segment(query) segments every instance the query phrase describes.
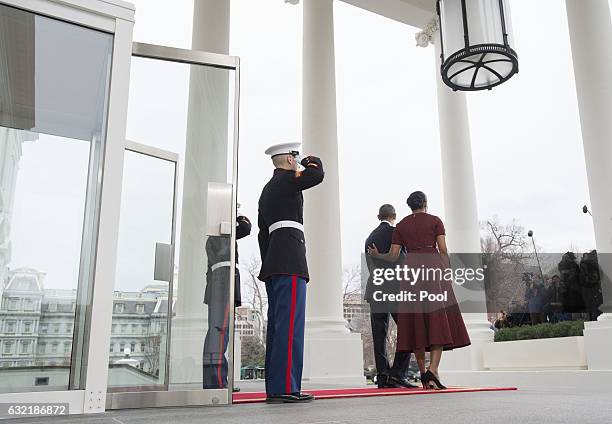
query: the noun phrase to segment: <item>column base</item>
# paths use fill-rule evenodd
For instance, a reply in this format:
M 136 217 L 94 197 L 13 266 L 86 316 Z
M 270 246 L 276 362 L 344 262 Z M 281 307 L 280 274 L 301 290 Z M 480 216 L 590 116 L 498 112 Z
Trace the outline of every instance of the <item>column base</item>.
M 207 322 L 203 315 L 199 314 L 196 317 L 195 314 L 188 316 L 176 316 L 172 321 L 170 354 L 169 383 L 173 390 L 186 389 L 201 389 L 203 378 L 202 372 L 204 339 L 206 334 Z
M 308 382 L 310 386 L 314 384 L 328 386 L 361 387 L 366 385 L 366 379 L 364 375 L 363 360 L 363 346 L 360 333 L 351 333 L 342 325 L 326 329 L 319 327 L 313 323 L 317 330 L 311 331 L 307 328 L 304 347 L 304 357 L 303 380 Z
M 612 314 L 607 313 L 600 316 L 599 320 L 594 322 L 585 322 L 584 338 L 588 369 L 591 370 L 612 370 Z
M 479 320 L 466 320 L 465 322 L 471 342 L 470 346 L 463 348 L 445 352 L 443 353 L 440 367 L 442 371 L 469 371 L 484 370 L 484 351 L 487 345 L 493 342 L 494 338 L 494 333 L 490 327 L 491 324 L 485 319 Z

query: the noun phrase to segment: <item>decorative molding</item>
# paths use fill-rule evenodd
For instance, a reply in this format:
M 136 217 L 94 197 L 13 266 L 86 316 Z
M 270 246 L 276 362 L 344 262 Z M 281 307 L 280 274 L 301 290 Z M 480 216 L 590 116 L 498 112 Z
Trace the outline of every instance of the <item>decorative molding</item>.
M 418 32 L 415 36 L 417 46 L 425 48 L 432 44 L 433 44 L 433 37 L 435 33 L 439 31 L 439 21 L 438 17 L 434 18 L 426 24 L 422 31 Z M 286 0 L 284 1 L 290 1 Z

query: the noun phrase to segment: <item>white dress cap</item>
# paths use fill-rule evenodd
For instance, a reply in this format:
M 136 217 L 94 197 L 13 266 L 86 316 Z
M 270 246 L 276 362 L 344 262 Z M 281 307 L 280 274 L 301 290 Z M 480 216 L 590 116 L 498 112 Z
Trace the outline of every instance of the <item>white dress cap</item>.
M 290 142 L 292 143 L 283 143 L 274 145 L 268 148 L 265 152 L 266 155 L 273 156 L 285 154 L 295 154 L 299 155 L 301 148 L 301 143 Z

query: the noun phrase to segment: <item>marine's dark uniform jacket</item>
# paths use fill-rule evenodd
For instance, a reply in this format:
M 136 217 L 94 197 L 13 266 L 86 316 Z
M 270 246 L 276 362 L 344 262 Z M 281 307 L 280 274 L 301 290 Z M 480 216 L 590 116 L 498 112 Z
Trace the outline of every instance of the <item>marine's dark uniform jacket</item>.
M 230 246 L 230 236 L 209 236 L 205 246 L 208 262 L 206 278 L 207 282 L 205 292 L 204 303 L 209 305 L 211 293 L 215 284 L 219 284 L 226 285 L 230 278 L 229 267 L 222 267 L 213 271 L 212 266 L 218 263 L 229 261 L 231 253 Z M 236 240 L 240 239 L 249 235 L 251 231 L 251 222 L 245 216 L 238 216 L 236 222 Z M 240 274 L 236 268 L 235 279 L 234 303 L 236 307 L 241 306 Z M 236 245 L 236 265 L 238 262 L 238 250 Z
M 301 172 L 279 169 L 275 169 L 273 176 L 264 188 L 259 200 L 259 212 L 258 219 L 259 233 L 258 238 L 262 263 L 259 279 L 266 282 L 274 275 L 297 275 L 308 281 L 309 277 L 306 258 L 305 238 L 303 232 L 295 228 L 282 228 L 269 233 L 269 226 L 280 221 L 293 221 L 303 224 L 303 198 L 302 191 L 315 186 L 322 182 L 324 177 L 323 165 L 320 159 L 310 156 L 301 162 L 306 168 Z

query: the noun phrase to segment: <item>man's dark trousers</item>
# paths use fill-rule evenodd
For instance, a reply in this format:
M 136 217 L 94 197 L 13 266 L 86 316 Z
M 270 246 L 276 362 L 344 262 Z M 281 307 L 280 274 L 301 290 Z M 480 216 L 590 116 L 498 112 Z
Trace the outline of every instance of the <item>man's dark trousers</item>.
M 295 275 L 274 275 L 266 284 L 266 290 L 268 298 L 268 318 L 266 343 L 265 374 L 266 391 L 267 395 L 280 395 L 300 392 L 303 364 L 306 293 L 307 280 Z
M 405 378 L 405 373 L 409 365 L 411 354 L 410 352 L 399 352 L 396 350 L 392 367 L 388 361 L 386 345 L 389 323 L 389 318 L 392 317 L 397 324 L 395 314 L 385 313 L 371 313 L 371 322 L 375 362 L 377 370 L 377 374 L 379 379 L 383 376 L 389 376 L 398 377 L 402 379 Z M 379 384 L 386 382 L 379 380 Z

